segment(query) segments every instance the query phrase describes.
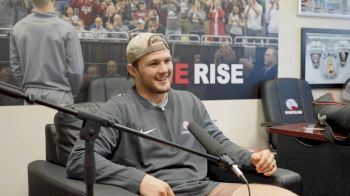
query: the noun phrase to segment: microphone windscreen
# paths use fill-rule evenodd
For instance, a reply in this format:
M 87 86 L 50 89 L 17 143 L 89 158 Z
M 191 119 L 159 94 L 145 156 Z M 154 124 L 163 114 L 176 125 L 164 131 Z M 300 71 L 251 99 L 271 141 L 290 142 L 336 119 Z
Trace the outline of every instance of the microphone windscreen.
M 223 146 L 203 128 L 199 126 L 196 122 L 192 122 L 188 124 L 188 129 L 195 137 L 200 143 L 209 153 L 217 156 L 221 156 L 225 154 L 224 151 Z

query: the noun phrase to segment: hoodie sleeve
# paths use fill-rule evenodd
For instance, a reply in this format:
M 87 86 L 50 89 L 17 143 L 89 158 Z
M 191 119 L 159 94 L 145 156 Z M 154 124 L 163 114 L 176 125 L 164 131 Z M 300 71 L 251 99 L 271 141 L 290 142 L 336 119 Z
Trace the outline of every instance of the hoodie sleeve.
M 201 126 L 223 146 L 224 150 L 229 157 L 241 168 L 244 169 L 253 170 L 254 168 L 252 164 L 251 163 L 251 158 L 252 152 L 239 146 L 226 137 L 213 122 L 210 117 L 205 107 L 201 101 L 197 98 L 197 104 L 198 112 L 200 113 L 197 115 L 202 117 L 197 122 L 201 122 Z
M 128 190 L 135 193 L 139 193 L 139 187 L 142 180 L 146 173 L 133 167 L 128 167 L 110 160 L 119 144 L 120 137 L 120 133 L 118 130 L 110 128 L 102 127 L 100 130 L 99 134 L 95 141 L 94 150 L 95 161 L 96 171 L 96 182 L 103 184 L 114 185 Z M 74 146 L 68 159 L 67 166 L 67 172 L 68 176 L 74 178 L 79 179 L 83 179 L 84 173 L 84 161 L 85 153 L 84 148 L 85 146 L 84 141 L 79 139 Z M 101 107 L 97 115 L 102 116 L 108 119 L 114 119 L 113 122 L 121 122 L 120 118 L 116 114 L 113 108 L 120 106 L 108 103 L 112 102 L 109 101 Z
M 80 41 L 77 34 L 73 28 L 67 35 L 66 44 L 65 46 L 66 54 L 67 74 L 68 78 L 72 91 L 73 95 L 77 95 L 78 93 L 83 80 L 84 63 L 83 60 L 82 51 L 80 43 Z
M 18 50 L 15 38 L 14 32 L 13 29 L 10 35 L 10 63 L 12 70 L 14 76 L 19 86 L 20 84 L 20 87 L 23 79 L 23 72 L 20 63 L 19 51 Z

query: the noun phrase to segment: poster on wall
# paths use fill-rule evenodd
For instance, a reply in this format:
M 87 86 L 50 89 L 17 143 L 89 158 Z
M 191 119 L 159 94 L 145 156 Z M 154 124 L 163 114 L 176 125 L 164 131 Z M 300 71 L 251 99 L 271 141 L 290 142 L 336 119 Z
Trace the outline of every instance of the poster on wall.
M 350 76 L 350 63 L 348 59 L 350 51 L 350 30 L 322 29 L 306 28 L 302 28 L 301 31 L 302 42 L 301 47 L 301 52 L 302 78 L 304 79 L 312 85 L 316 87 L 322 87 L 341 86 Z
M 221 43 L 209 40 L 202 39 L 207 35 L 203 35 L 199 45 L 193 47 L 179 43 L 173 43 L 171 46 L 174 59 L 174 78 L 173 87 L 177 89 L 184 89 L 194 93 L 203 100 L 238 99 L 254 99 L 259 98 L 258 92 L 261 82 L 268 79 L 273 79 L 277 77 L 278 67 L 278 24 L 279 0 L 269 0 L 260 5 L 259 1 L 249 1 L 249 3 L 243 3 L 246 1 L 237 1 L 242 3 L 241 6 L 232 6 L 225 5 L 225 14 L 226 18 L 223 19 L 226 31 L 225 35 L 232 37 L 232 43 Z M 209 14 L 209 24 L 213 25 L 214 18 Z M 258 10 L 260 14 L 257 16 L 254 10 Z M 240 29 L 240 34 L 236 35 L 238 29 Z
M 229 1 L 217 0 L 210 4 L 203 4 L 199 1 L 165 1 L 159 1 L 158 7 L 167 7 L 175 10 L 161 9 L 156 9 L 157 6 L 146 5 L 149 14 L 149 18 L 139 18 L 143 16 L 123 17 L 123 21 L 115 24 L 105 24 L 108 33 L 101 32 L 93 33 L 94 21 L 85 21 L 85 29 L 79 34 L 82 48 L 85 66 L 84 88 L 81 89 L 82 101 L 89 101 L 87 97 L 90 82 L 96 78 L 114 75 L 126 76 L 126 47 L 130 38 L 138 33 L 151 32 L 162 34 L 169 43 L 174 65 L 173 88 L 190 91 L 203 100 L 244 99 L 258 99 L 258 91 L 260 83 L 265 80 L 276 78 L 278 69 L 278 34 L 279 12 L 279 0 L 245 0 Z M 9 59 L 8 52 L 3 52 L 7 55 L 0 56 L 0 68 L 9 67 Z M 113 32 L 113 26 L 121 23 L 126 32 Z M 114 64 L 118 73 L 110 73 L 110 64 Z M 0 43 L 8 43 L 8 36 L 0 37 Z M 8 51 L 8 45 L 1 45 L 1 51 Z M 77 14 L 82 12 L 73 12 Z
M 350 18 L 350 1 L 346 0 L 298 0 L 298 15 L 303 16 L 323 17 L 344 18 Z

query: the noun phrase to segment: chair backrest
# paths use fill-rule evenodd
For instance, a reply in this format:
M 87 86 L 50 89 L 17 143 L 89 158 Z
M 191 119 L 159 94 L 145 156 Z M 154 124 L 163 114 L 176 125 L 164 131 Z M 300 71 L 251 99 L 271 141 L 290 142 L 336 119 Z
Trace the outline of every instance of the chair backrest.
M 108 99 L 114 95 L 118 94 L 125 91 L 130 88 L 134 85 L 134 80 L 132 79 L 127 80 L 127 77 L 100 77 L 102 78 L 97 78 L 91 81 L 89 86 L 88 101 L 91 102 L 95 102 L 99 101 L 103 102 L 108 100 Z
M 272 80 L 268 80 L 262 83 L 260 89 L 262 103 L 265 119 L 266 125 L 286 124 L 302 122 L 315 122 L 316 120 L 313 114 L 313 98 L 310 86 L 305 80 L 292 78 L 280 78 Z M 270 135 L 270 143 L 273 148 L 277 149 L 277 139 L 276 135 Z
M 46 160 L 50 162 L 58 164 L 66 167 L 67 160 L 70 153 L 76 141 L 79 136 L 81 128 L 83 124 L 83 121 L 72 115 L 66 113 L 60 112 L 56 112 L 54 119 L 54 124 L 50 124 L 46 125 L 45 133 L 46 137 Z M 79 111 L 81 111 L 93 114 L 95 113 L 103 102 L 86 102 L 84 103 L 80 103 L 67 106 L 69 108 Z

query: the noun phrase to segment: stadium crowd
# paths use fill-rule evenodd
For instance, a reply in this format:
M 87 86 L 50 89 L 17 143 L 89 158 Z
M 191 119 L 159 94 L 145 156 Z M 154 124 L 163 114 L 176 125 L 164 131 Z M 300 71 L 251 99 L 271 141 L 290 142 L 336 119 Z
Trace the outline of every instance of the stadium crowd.
M 151 32 L 164 34 L 166 38 L 171 34 L 187 34 L 220 36 L 225 35 L 233 37 L 240 36 L 278 37 L 278 20 L 279 0 L 56 0 L 56 8 L 59 17 L 75 26 L 80 38 L 97 38 L 120 37 L 130 33 Z M 30 13 L 31 5 L 30 0 L 1 0 L 5 2 L 0 5 L 0 14 L 0 28 L 9 28 L 27 13 Z M 114 32 L 124 32 L 122 33 L 112 33 Z

